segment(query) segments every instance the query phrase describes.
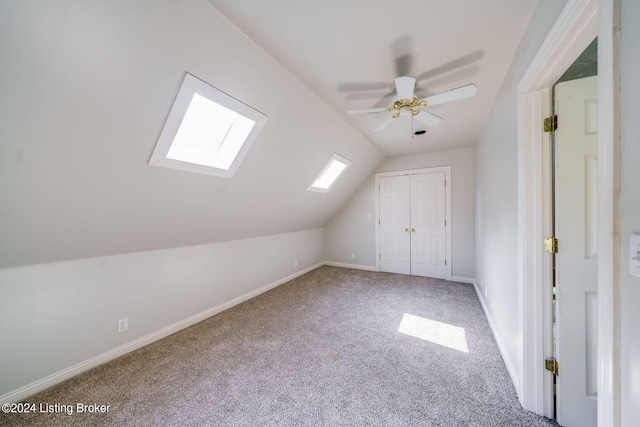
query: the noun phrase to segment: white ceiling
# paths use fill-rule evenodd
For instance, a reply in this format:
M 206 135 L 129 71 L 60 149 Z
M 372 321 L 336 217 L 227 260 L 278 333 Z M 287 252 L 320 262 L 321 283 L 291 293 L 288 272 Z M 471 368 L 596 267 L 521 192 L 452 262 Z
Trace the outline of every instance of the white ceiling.
M 450 0 L 444 1 L 426 0 L 329 0 L 321 1 L 279 0 L 208 0 L 245 33 L 341 114 L 351 109 L 391 106 L 395 77 L 406 74 L 418 78 L 418 95 L 422 97 L 474 82 L 479 89 L 476 97 L 430 108 L 431 112 L 444 118 L 443 122 L 428 130 L 427 134 L 411 138 L 411 120 L 406 116 L 377 134 L 372 131 L 389 113 L 345 117 L 373 143 L 384 156 L 392 156 L 472 146 L 483 124 L 535 6 L 538 0 Z M 414 130 L 425 128 L 416 122 Z M 292 109 L 305 108 L 299 105 L 291 105 Z

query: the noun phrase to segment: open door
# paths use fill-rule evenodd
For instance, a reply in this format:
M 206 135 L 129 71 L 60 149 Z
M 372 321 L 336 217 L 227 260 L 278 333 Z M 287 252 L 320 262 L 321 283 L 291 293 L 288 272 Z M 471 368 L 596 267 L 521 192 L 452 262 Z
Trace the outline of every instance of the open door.
M 597 230 L 597 182 L 598 150 L 597 75 L 558 83 L 554 88 L 554 105 L 558 126 L 554 134 L 554 225 L 558 246 L 555 256 L 555 312 L 554 322 L 556 358 L 558 369 L 556 380 L 556 417 L 559 424 L 565 427 L 588 427 L 597 425 Z

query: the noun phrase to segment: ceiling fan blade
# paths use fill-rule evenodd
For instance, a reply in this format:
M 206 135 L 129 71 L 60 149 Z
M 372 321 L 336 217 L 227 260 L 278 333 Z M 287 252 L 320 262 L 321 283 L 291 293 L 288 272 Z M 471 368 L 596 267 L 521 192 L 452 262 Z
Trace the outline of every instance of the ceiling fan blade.
M 403 36 L 393 41 L 391 45 L 392 55 L 393 55 L 395 66 L 396 76 L 403 76 L 410 75 L 411 73 L 413 59 L 411 46 L 413 39 L 409 36 Z
M 350 110 L 346 113 L 352 115 L 355 114 L 375 113 L 386 111 L 385 110 L 387 109 L 385 108 L 373 108 L 371 109 Z
M 342 83 L 338 85 L 338 90 L 341 92 L 367 91 L 382 90 L 389 90 L 391 85 L 387 82 L 388 83 L 378 82 L 361 82 L 357 83 Z
M 374 132 L 378 132 L 384 129 L 394 120 L 392 117 L 388 117 L 387 119 L 377 126 L 374 130 Z
M 481 49 L 453 60 L 449 62 L 422 73 L 417 76 L 418 81 L 440 77 L 462 68 L 467 67 L 477 62 L 485 56 L 485 52 L 482 50 Z M 435 86 L 432 83 L 431 86 Z
M 429 106 L 441 104 L 474 96 L 477 92 L 477 88 L 474 84 L 470 84 L 462 87 L 443 92 L 439 94 L 433 95 L 426 98 L 427 104 Z
M 406 99 L 410 100 L 414 97 L 414 93 L 415 83 L 416 79 L 412 77 L 405 76 L 399 77 L 395 79 L 396 89 L 398 99 Z
M 441 122 L 442 118 L 426 111 L 420 109 L 420 113 L 414 116 L 414 118 L 426 125 L 430 127 L 434 126 Z

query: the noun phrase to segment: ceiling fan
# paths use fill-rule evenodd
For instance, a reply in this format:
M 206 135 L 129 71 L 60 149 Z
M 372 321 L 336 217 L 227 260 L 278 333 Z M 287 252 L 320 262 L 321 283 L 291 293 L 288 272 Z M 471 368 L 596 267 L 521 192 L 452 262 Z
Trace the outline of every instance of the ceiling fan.
M 421 99 L 414 96 L 415 85 L 416 79 L 408 76 L 403 76 L 395 79 L 396 91 L 395 101 L 392 106 L 385 108 L 378 108 L 354 110 L 347 111 L 347 114 L 358 114 L 388 112 L 394 113 L 374 129 L 374 133 L 380 131 L 387 127 L 395 119 L 402 116 L 409 116 L 414 117 L 427 126 L 431 127 L 436 125 L 443 119 L 423 109 L 424 107 L 441 104 L 474 96 L 477 91 L 477 87 L 473 84 L 471 84 L 437 94 Z

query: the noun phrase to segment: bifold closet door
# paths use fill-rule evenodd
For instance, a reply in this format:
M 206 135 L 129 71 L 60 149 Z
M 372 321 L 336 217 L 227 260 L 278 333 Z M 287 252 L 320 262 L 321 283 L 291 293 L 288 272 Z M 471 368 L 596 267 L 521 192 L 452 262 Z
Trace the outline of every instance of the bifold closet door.
M 379 209 L 380 223 L 379 229 L 380 249 L 380 271 L 404 274 L 411 274 L 410 241 L 410 222 L 411 218 L 410 207 L 411 202 L 410 191 L 410 175 L 383 177 L 379 182 L 380 188 L 379 200 L 380 205 Z
M 380 271 L 440 278 L 446 278 L 445 251 L 446 247 L 445 230 L 445 172 L 434 172 L 421 174 L 384 177 L 380 179 L 380 234 Z
M 445 186 L 445 172 L 440 172 L 411 175 L 411 275 L 439 278 L 446 278 L 446 259 Z

